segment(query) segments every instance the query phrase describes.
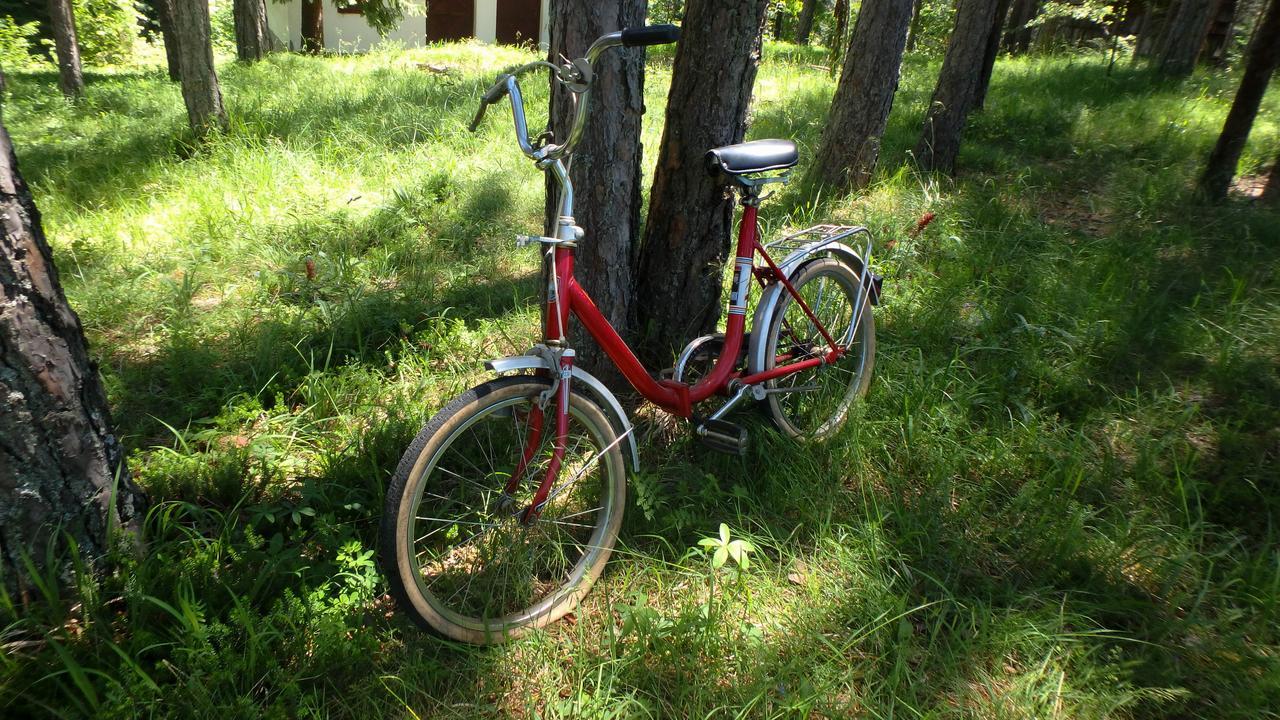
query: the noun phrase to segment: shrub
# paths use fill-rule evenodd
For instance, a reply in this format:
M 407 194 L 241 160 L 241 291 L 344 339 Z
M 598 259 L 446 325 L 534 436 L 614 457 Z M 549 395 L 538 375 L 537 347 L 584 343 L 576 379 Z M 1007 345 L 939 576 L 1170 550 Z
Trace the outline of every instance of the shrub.
M 8 69 L 24 69 L 44 62 L 43 56 L 34 52 L 36 43 L 35 38 L 39 30 L 38 23 L 34 22 L 20 24 L 11 17 L 0 17 L 0 67 Z
M 139 32 L 138 13 L 131 0 L 74 0 L 73 11 L 75 15 L 77 36 L 82 62 L 88 65 L 110 65 L 127 63 L 132 59 L 134 41 Z

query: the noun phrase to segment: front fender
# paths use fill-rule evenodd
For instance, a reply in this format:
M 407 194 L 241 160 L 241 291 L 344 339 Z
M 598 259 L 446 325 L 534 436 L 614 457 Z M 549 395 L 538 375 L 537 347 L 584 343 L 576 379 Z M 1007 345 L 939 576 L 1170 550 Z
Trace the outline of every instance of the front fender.
M 573 377 L 585 384 L 595 398 L 603 404 L 606 414 L 614 424 L 618 434 L 624 434 L 629 447 L 634 472 L 639 473 L 640 468 L 637 443 L 633 427 L 629 420 L 623 407 L 610 390 L 598 379 L 589 373 L 577 367 L 573 367 L 572 372 Z M 553 370 L 546 358 L 535 355 L 522 355 L 488 360 L 484 365 L 493 372 L 502 373 L 532 369 Z

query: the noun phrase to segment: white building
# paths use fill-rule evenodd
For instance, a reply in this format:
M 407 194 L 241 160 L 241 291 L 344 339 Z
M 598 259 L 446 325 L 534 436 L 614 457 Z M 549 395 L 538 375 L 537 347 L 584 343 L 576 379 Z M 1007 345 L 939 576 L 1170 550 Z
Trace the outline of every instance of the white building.
M 430 11 L 420 2 L 386 38 L 413 47 L 436 41 L 465 39 L 473 37 L 488 43 L 520 44 L 533 41 L 545 47 L 549 41 L 548 0 L 428 0 Z M 354 7 L 341 7 L 333 0 L 322 0 L 324 48 L 337 52 L 359 52 L 368 50 L 381 39 Z M 285 3 L 267 2 L 268 26 L 276 36 L 295 50 L 302 46 L 302 0 L 289 0 Z

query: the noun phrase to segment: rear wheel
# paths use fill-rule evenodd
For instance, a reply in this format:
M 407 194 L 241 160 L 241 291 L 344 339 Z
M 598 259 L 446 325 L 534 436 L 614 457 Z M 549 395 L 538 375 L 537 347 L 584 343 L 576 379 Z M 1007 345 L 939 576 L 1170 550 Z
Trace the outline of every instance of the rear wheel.
M 600 407 L 579 393 L 571 395 L 569 432 L 562 467 L 539 518 L 528 525 L 521 522 L 522 511 L 529 506 L 553 452 L 554 401 L 543 414 L 538 400 L 551 383 L 542 377 L 518 376 L 495 379 L 465 392 L 437 414 L 419 434 L 401 459 L 387 497 L 381 526 L 380 559 L 398 604 L 420 624 L 451 638 L 472 643 L 499 643 L 555 621 L 573 609 L 600 575 L 618 535 L 625 499 L 625 466 L 615 431 Z M 504 492 L 526 454 L 530 458 L 512 493 Z
M 859 298 L 860 276 L 855 270 L 833 258 L 823 258 L 806 263 L 790 278 L 790 282 L 835 342 L 848 350 L 837 361 L 769 381 L 767 401 L 768 411 L 779 428 L 789 436 L 810 440 L 826 439 L 840 427 L 853 403 L 867 391 L 874 365 L 875 332 L 871 309 L 866 297 Z M 816 325 L 789 293 L 783 293 L 772 315 L 765 341 L 765 370 L 792 362 L 824 356 L 829 346 Z M 862 303 L 861 313 L 856 308 L 860 299 Z

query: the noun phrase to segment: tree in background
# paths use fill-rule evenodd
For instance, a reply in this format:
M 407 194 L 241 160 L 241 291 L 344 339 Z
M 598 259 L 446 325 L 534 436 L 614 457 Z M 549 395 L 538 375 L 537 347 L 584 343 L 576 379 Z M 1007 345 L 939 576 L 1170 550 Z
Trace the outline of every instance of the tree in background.
M 831 35 L 826 43 L 833 53 L 832 69 L 833 73 L 836 62 L 843 57 L 843 51 L 845 39 L 847 32 L 850 8 L 848 0 L 835 0 L 833 10 L 833 19 Z
M 237 57 L 240 61 L 257 61 L 275 49 L 274 39 L 268 27 L 266 7 L 266 0 L 234 0 L 233 5 L 234 27 Z
M 575 220 L 587 233 L 576 254 L 579 280 L 614 327 L 626 336 L 631 325 L 631 307 L 634 289 L 632 258 L 639 244 L 642 199 L 641 122 L 643 112 L 644 48 L 617 48 L 602 55 L 595 69 L 595 79 L 591 94 L 591 114 L 569 170 L 576 191 Z M 581 57 L 595 38 L 608 32 L 645 24 L 645 0 L 551 0 L 549 60 L 558 63 L 560 56 Z M 616 380 L 614 366 L 607 362 L 590 335 L 575 338 L 578 362 L 607 381 Z M 552 82 L 551 116 L 560 141 L 566 139 L 573 113 L 573 94 L 557 82 Z M 558 199 L 548 178 L 547 233 L 553 236 L 558 216 Z
M 25 587 L 23 553 L 39 567 L 52 550 L 65 549 L 64 536 L 71 538 L 83 560 L 102 557 L 114 532 L 138 525 L 146 501 L 126 470 L 123 450 L 113 432 L 105 392 L 89 354 L 81 323 L 67 302 L 31 194 L 21 176 L 8 132 L 0 123 L 0 289 L 0 464 L 0 586 L 21 591 Z
M 1011 54 L 1020 54 L 1029 51 L 1034 30 L 1030 24 L 1039 16 L 1042 0 L 1014 0 L 1010 9 L 1008 20 L 1008 29 L 1004 36 L 1003 42 L 1005 51 Z
M 1265 203 L 1273 204 L 1280 203 L 1280 154 L 1278 154 L 1276 160 L 1272 165 L 1268 174 L 1268 178 L 1262 194 L 1261 200 Z
M 768 0 L 745 0 L 729 3 L 718 0 L 688 0 L 675 60 L 662 137 L 650 199 L 645 232 L 638 260 L 638 296 L 645 300 L 637 305 L 638 328 L 646 334 L 649 361 L 655 364 L 669 362 L 673 351 L 697 334 L 712 329 L 717 321 L 723 263 L 728 251 L 733 206 L 720 183 L 705 171 L 704 155 L 709 149 L 742 141 L 745 133 L 745 119 L 760 56 L 761 38 Z
M 795 42 L 799 44 L 809 44 L 815 16 L 819 4 L 819 0 L 803 0 L 803 4 L 797 21 L 795 38 Z
M 215 128 L 226 130 L 228 123 L 214 64 L 210 33 L 209 8 L 206 0 L 174 0 L 176 33 L 178 41 L 182 95 L 187 109 L 190 124 L 197 137 L 202 137 Z
M 1256 29 L 1246 55 L 1245 67 L 1239 87 L 1218 139 L 1199 182 L 1199 189 L 1210 200 L 1219 201 L 1225 198 L 1237 165 L 1271 78 L 1280 61 L 1280 0 L 1270 0 Z
M 157 20 L 160 27 L 162 39 L 165 49 L 168 74 L 171 81 L 179 81 L 181 77 L 180 70 L 180 58 L 174 11 L 174 3 L 181 0 L 152 0 L 152 4 L 156 12 Z
M 953 173 L 965 123 L 976 102 L 988 41 L 999 0 L 959 0 L 955 24 L 936 86 L 931 99 L 920 138 L 915 147 L 915 157 L 923 169 Z
M 1186 76 L 1191 74 L 1199 57 L 1206 38 L 1217 0 L 1181 0 L 1177 10 L 1171 19 L 1164 37 L 1164 43 L 1158 68 L 1162 74 L 1173 76 Z
M 991 27 L 988 32 L 982 65 L 979 77 L 978 85 L 975 91 L 974 108 L 979 110 L 983 108 L 997 57 L 999 53 L 1003 27 L 1010 9 L 1010 0 L 998 0 Z
M 56 56 L 59 73 L 59 85 L 64 95 L 69 98 L 79 97 L 83 92 L 84 87 L 79 48 L 77 42 L 75 20 L 70 0 L 48 0 L 48 5 L 55 45 Z
M 863 188 L 868 184 L 877 162 L 881 138 L 885 129 L 899 80 L 901 63 L 913 7 L 913 0 L 864 0 L 856 21 L 839 82 L 811 173 L 821 182 L 842 190 Z

